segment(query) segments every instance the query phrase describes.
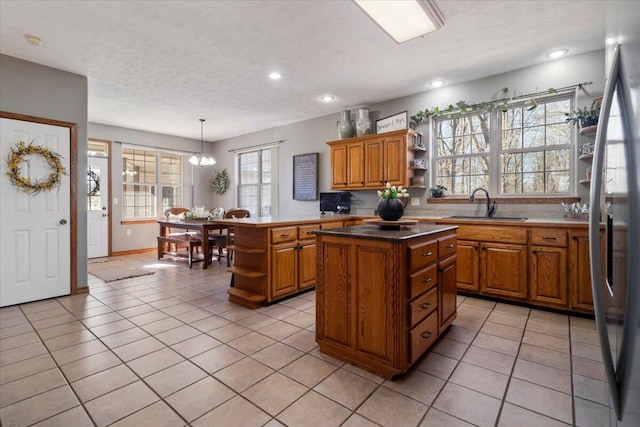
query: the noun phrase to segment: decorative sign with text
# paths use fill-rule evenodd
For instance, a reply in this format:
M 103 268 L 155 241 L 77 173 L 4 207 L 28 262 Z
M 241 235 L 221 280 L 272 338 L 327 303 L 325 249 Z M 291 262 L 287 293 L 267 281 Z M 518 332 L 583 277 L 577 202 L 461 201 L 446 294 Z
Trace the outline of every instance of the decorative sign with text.
M 318 200 L 318 165 L 319 153 L 311 153 L 307 154 L 297 155 L 293 156 L 293 198 L 296 200 Z
M 389 132 L 403 129 L 407 129 L 408 125 L 408 112 L 404 111 L 395 115 L 380 119 L 376 121 L 376 133 L 380 134 L 381 133 Z

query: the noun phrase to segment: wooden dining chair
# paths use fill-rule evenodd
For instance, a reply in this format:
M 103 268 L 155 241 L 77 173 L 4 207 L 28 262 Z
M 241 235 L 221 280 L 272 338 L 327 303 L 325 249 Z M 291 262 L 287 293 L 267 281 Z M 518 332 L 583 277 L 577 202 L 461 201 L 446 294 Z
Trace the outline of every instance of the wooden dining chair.
M 232 248 L 235 243 L 234 234 L 234 226 L 229 225 L 227 229 L 226 241 L 227 255 L 227 266 L 230 267 L 233 256 L 233 248 Z M 225 214 L 224 219 L 238 218 L 246 218 L 250 217 L 250 213 L 248 209 L 233 208 L 228 210 Z
M 182 231 L 176 232 L 172 231 L 170 227 L 167 227 L 167 235 L 164 239 L 159 236 L 159 240 L 162 240 L 170 245 L 174 245 L 175 252 L 178 252 L 180 247 L 184 247 L 188 253 L 188 258 L 190 269 L 195 261 L 193 251 L 195 250 L 197 254 L 202 244 L 201 236 L 197 233 L 189 231 Z M 186 208 L 172 207 L 165 210 L 163 214 L 167 220 L 185 220 L 187 213 L 191 211 Z

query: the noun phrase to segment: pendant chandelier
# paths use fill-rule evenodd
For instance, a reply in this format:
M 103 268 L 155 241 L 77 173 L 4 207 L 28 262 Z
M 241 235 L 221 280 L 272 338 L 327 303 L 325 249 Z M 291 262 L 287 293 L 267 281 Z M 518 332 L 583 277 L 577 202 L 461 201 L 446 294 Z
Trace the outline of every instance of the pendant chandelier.
M 194 153 L 189 160 L 190 163 L 195 166 L 210 166 L 216 163 L 215 159 L 204 154 L 203 124 L 204 126 L 205 119 L 199 119 L 201 123 L 201 153 Z

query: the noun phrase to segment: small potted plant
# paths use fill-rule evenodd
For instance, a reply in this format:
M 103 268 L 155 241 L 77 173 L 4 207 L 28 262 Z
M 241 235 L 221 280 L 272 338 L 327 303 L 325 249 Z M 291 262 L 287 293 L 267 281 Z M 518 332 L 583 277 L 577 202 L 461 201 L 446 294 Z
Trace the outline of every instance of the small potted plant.
M 580 129 L 583 129 L 587 127 L 597 125 L 600 111 L 600 104 L 594 104 L 590 107 L 580 108 L 571 113 L 564 113 L 567 117 L 566 122 L 579 126 Z
M 430 187 L 430 192 L 433 198 L 440 198 L 444 197 L 444 192 L 448 189 L 442 185 L 439 184 L 434 186 Z
M 377 208 L 378 214 L 384 221 L 396 221 L 403 215 L 405 203 L 409 196 L 408 190 L 400 186 L 392 186 L 388 181 L 382 191 L 378 191 L 377 193 L 380 198 Z

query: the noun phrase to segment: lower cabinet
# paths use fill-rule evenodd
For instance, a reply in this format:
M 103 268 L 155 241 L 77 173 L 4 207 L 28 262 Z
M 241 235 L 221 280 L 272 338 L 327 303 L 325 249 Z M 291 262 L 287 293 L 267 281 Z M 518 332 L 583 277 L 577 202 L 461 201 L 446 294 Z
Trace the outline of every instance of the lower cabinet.
M 316 287 L 316 337 L 321 351 L 389 379 L 408 370 L 449 326 L 456 316 L 456 236 L 453 230 L 414 238 L 389 241 L 320 234 L 317 239 L 318 279 Z
M 269 301 L 277 299 L 315 286 L 316 280 L 316 247 L 315 236 L 310 232 L 319 229 L 320 225 L 310 225 L 306 226 L 275 228 L 270 230 L 271 240 L 270 252 Z
M 480 248 L 480 269 L 481 273 L 480 280 L 480 288 L 482 293 L 489 295 L 525 300 L 527 299 L 527 246 L 519 244 L 493 243 L 481 243 Z
M 589 243 L 589 238 L 588 231 L 584 230 L 570 232 L 569 245 L 569 280 L 571 285 L 569 290 L 570 296 L 570 305 L 572 310 L 590 313 L 593 313 L 593 295 L 591 285 L 591 281 Z M 604 253 L 603 238 L 600 242 L 601 248 L 601 253 Z
M 458 242 L 458 250 L 457 255 L 458 259 L 457 266 L 457 285 L 458 289 L 467 291 L 478 292 L 480 291 L 479 279 L 479 253 L 480 243 L 476 241 L 460 240 Z

